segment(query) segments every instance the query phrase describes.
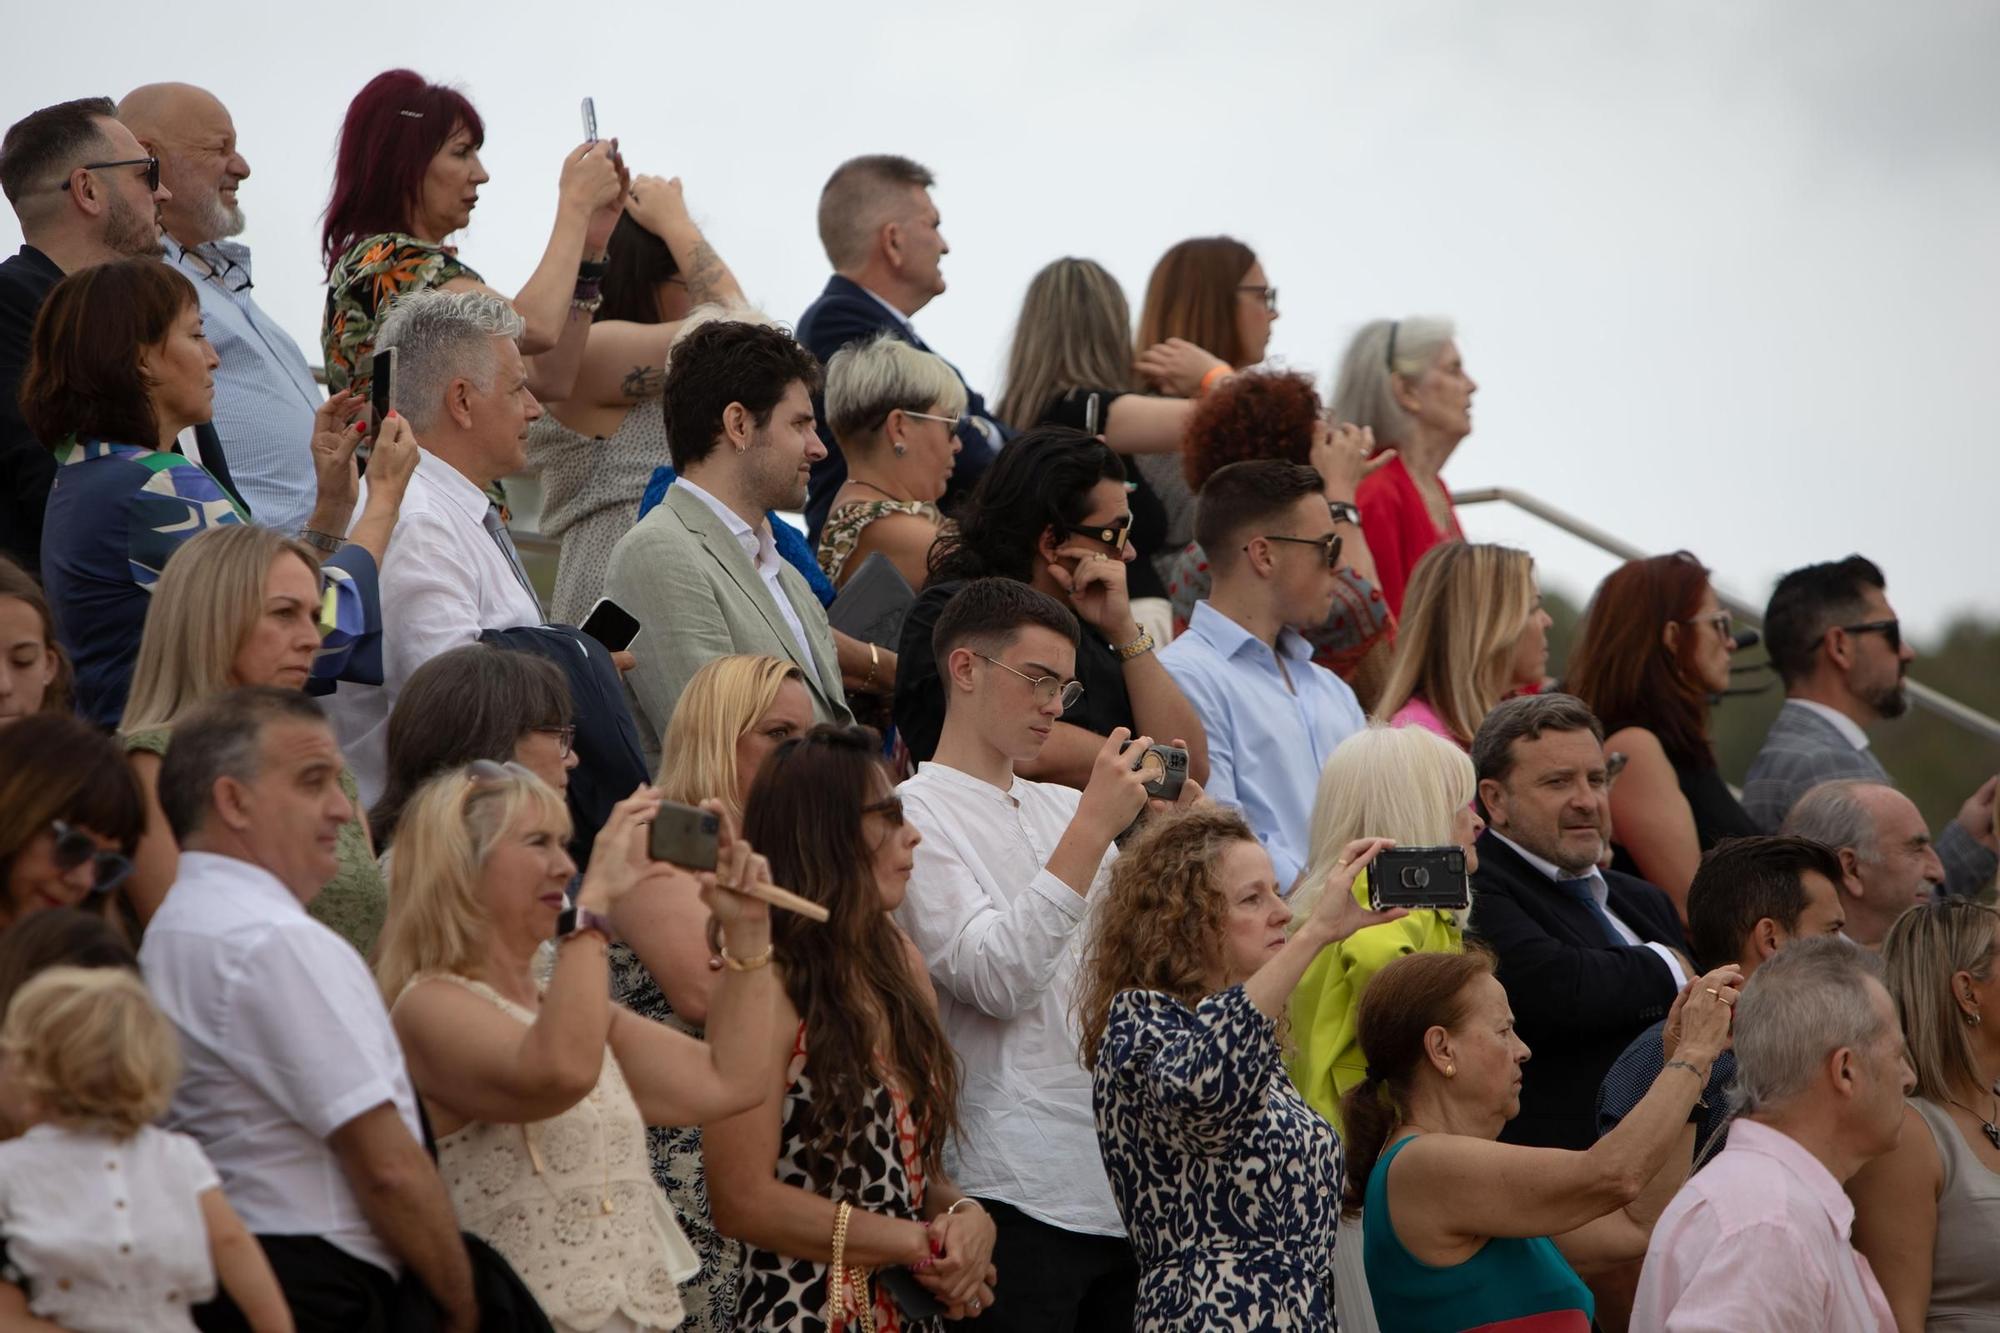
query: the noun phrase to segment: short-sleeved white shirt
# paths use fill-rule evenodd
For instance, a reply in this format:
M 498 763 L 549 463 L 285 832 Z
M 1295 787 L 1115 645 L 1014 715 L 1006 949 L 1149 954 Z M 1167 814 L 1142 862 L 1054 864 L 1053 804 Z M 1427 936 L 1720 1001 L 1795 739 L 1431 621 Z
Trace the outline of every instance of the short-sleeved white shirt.
M 184 1333 L 195 1328 L 188 1309 L 215 1296 L 216 1282 L 199 1196 L 219 1184 L 216 1173 L 193 1138 L 148 1126 L 128 1138 L 43 1124 L 0 1146 L 0 1235 L 5 1237 L 9 1262 L 28 1292 L 31 1312 L 76 1333 Z
M 198 1139 L 220 1174 L 226 1196 L 254 1234 L 317 1235 L 356 1257 L 398 1274 L 400 1263 L 371 1229 L 327 1139 L 340 1126 L 384 1103 L 393 1103 L 413 1136 L 422 1140 L 421 1122 L 399 1044 L 367 965 L 349 943 L 310 917 L 289 889 L 261 867 L 229 857 L 184 851 L 177 879 L 146 933 L 140 954 L 142 970 L 156 1001 L 181 1033 L 185 1071 L 166 1120 Z

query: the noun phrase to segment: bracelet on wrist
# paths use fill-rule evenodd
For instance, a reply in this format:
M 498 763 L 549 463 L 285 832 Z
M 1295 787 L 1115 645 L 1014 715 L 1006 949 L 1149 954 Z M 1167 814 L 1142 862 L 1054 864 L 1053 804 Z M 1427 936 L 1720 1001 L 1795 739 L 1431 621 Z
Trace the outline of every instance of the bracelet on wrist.
M 1157 646 L 1149 630 L 1141 629 L 1138 636 L 1130 642 L 1113 649 L 1121 662 L 1128 662 L 1152 651 Z
M 871 641 L 868 645 L 870 657 L 870 667 L 867 675 L 861 685 L 861 692 L 867 693 L 872 691 L 877 682 L 880 662 L 880 655 L 878 646 Z
M 587 299 L 573 298 L 570 306 L 572 313 L 581 313 L 594 316 L 603 303 L 602 295 L 597 295 Z
M 729 954 L 726 943 L 719 952 L 724 967 L 730 971 L 742 973 L 758 970 L 768 965 L 772 960 L 775 946 L 768 944 L 761 954 L 746 958 L 738 958 Z
M 593 260 L 585 259 L 578 264 L 578 283 L 588 281 L 601 282 L 609 272 L 609 260 Z
M 941 1216 L 950 1216 L 956 1213 L 962 1208 L 969 1205 L 983 1212 L 985 1211 L 978 1201 L 970 1196 L 962 1196 L 948 1207 Z
M 1233 367 L 1226 364 L 1218 364 L 1206 372 L 1199 383 L 1196 394 L 1197 397 L 1205 395 L 1216 381 L 1234 374 Z
M 345 539 L 325 532 L 305 527 L 298 535 L 302 542 L 325 554 L 335 554 L 345 545 Z

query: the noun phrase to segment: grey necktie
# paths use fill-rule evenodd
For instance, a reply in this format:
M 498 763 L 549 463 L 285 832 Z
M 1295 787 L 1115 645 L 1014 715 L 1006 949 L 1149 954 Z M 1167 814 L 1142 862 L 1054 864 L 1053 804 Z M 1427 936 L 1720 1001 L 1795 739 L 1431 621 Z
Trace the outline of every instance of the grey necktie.
M 496 505 L 490 503 L 483 519 L 483 525 L 501 551 L 515 577 L 536 607 L 538 616 L 544 614 L 541 601 L 533 586 L 521 561 L 516 547 Z

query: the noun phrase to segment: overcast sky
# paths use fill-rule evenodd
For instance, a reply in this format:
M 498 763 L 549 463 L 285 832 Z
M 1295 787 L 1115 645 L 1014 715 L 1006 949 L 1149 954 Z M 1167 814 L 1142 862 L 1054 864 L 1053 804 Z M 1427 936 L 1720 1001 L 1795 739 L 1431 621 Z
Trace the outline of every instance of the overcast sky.
M 1445 474 L 1456 488 L 1508 484 L 1584 515 L 1649 549 L 1693 548 L 1729 590 L 1761 600 L 1783 568 L 1862 549 L 1885 565 L 1894 602 L 1921 635 L 1966 608 L 2000 616 L 1994 397 L 2000 333 L 1989 314 L 2000 286 L 2000 4 L 1979 0 L 1615 3 L 1587 0 L 1255 4 L 884 3 L 372 5 L 333 14 L 294 3 L 160 5 L 98 0 L 35 7 L 34 59 L 11 62 L 5 120 L 52 101 L 171 78 L 207 85 L 231 107 L 254 175 L 243 188 L 259 298 L 318 360 L 317 226 L 343 107 L 371 75 L 398 63 L 464 87 L 486 118 L 488 185 L 461 254 L 503 291 L 523 282 L 547 239 L 561 158 L 580 139 L 578 101 L 589 93 L 635 169 L 684 177 L 692 207 L 755 301 L 793 320 L 825 281 L 812 216 L 822 180 L 847 155 L 885 150 L 913 155 L 938 173 L 950 288 L 916 323 L 993 400 L 1026 280 L 1059 254 L 1096 257 L 1123 281 L 1136 309 L 1153 261 L 1175 240 L 1223 230 L 1251 244 L 1282 294 L 1271 356 L 1328 381 L 1346 336 L 1368 317 L 1440 312 L 1456 319 L 1477 395 L 1474 431 Z M 1613 564 L 1534 521 L 1484 507 L 1465 513 L 1471 536 L 1526 545 L 1552 585 L 1583 596 Z

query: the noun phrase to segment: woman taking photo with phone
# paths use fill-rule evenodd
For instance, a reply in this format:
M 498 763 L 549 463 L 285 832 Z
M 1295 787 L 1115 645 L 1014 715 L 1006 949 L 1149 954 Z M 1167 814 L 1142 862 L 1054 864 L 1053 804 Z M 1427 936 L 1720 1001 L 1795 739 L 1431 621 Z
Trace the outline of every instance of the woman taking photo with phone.
M 480 761 L 427 783 L 404 814 L 392 879 L 392 905 L 377 971 L 415 1085 L 437 1135 L 438 1161 L 462 1225 L 495 1246 L 525 1282 L 558 1329 L 671 1329 L 684 1318 L 677 1284 L 694 1275 L 698 1263 L 647 1165 L 645 1124 L 693 1124 L 742 1111 L 763 1094 L 758 1055 L 768 1048 L 776 996 L 766 907 L 736 887 L 769 880 L 763 861 L 725 824 L 717 841 L 717 870 L 701 874 L 702 891 L 721 926 L 729 968 L 710 1017 L 711 1042 L 700 1042 L 624 1010 L 610 1001 L 609 915 L 625 897 L 655 891 L 666 867 L 648 857 L 647 834 L 661 801 L 649 787 L 616 805 L 570 908 L 564 893 L 576 870 L 565 851 L 570 822 L 562 799 L 524 767 Z M 536 980 L 536 956 L 553 937 L 556 962 L 546 984 Z

